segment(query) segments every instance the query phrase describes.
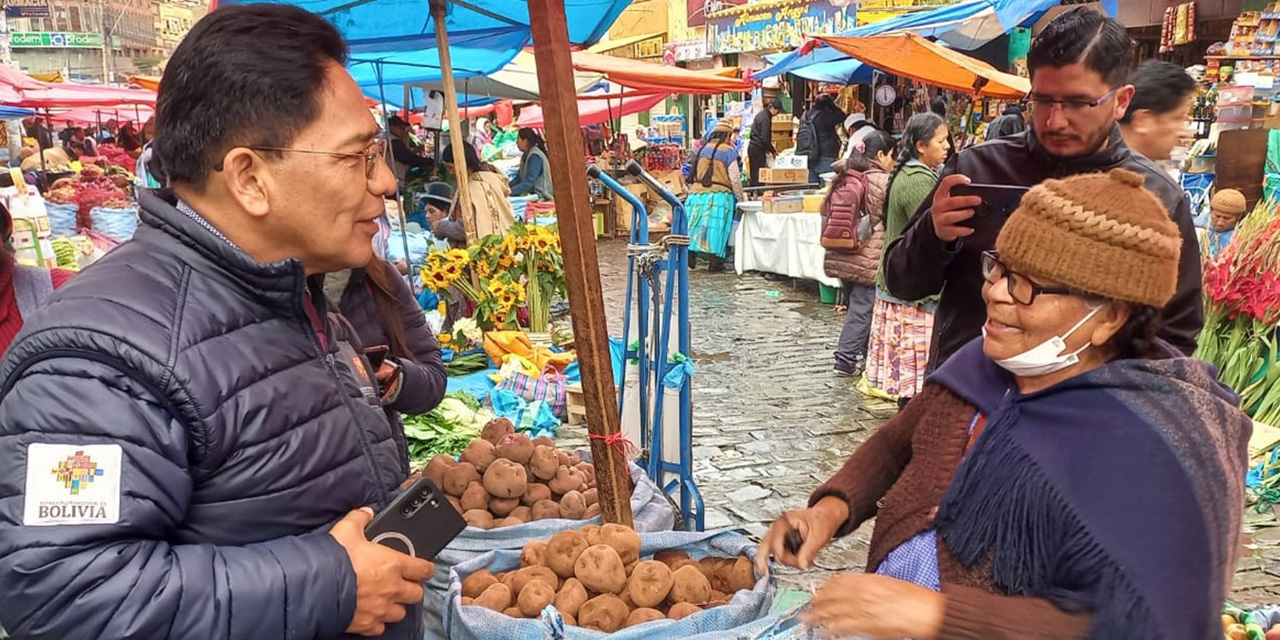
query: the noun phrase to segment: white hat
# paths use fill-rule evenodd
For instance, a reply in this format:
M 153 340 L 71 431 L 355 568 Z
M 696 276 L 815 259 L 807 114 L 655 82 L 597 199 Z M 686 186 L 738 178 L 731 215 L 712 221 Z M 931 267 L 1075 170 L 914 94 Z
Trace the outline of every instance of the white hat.
M 849 115 L 844 122 L 844 126 L 846 130 L 851 128 L 859 122 L 867 121 L 865 113 L 858 112 Z

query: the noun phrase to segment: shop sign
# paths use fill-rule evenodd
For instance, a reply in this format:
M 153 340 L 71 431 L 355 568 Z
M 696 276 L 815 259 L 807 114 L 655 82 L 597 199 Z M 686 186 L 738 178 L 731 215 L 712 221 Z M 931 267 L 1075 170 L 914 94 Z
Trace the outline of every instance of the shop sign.
M 698 39 L 665 44 L 665 48 L 673 62 L 685 62 L 695 60 L 710 58 L 711 56 L 706 39 Z
M 730 8 L 747 4 L 747 0 L 686 0 L 687 24 L 691 27 L 702 26 L 708 23 L 708 15 Z
M 5 0 L 4 5 L 5 15 L 9 18 L 47 18 L 51 17 L 50 8 L 47 0 Z
M 15 48 L 101 48 L 104 42 L 102 34 L 86 32 L 13 32 L 10 37 L 10 47 Z
M 633 45 L 633 58 L 654 58 L 663 56 L 664 52 L 664 37 L 660 36 L 638 42 Z
M 733 11 L 727 15 L 713 15 L 708 17 L 708 36 L 712 52 L 717 54 L 773 50 L 798 47 L 803 44 L 806 35 L 842 32 L 855 27 L 857 10 L 855 6 L 838 6 L 826 0 L 807 2 L 772 3 Z M 835 4 L 847 4 L 838 0 Z

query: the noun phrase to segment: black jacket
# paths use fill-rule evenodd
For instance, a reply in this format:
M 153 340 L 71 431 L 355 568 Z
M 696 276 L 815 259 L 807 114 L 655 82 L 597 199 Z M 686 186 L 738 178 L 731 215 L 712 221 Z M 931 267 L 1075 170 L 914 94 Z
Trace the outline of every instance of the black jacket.
M 772 115 L 767 108 L 756 114 L 751 127 L 750 132 L 749 150 L 753 149 L 762 150 L 768 153 L 777 153 L 772 142 Z
M 28 322 L 3 358 L 0 426 L 0 514 L 0 617 L 16 638 L 194 638 L 221 640 L 343 637 L 356 608 L 357 581 L 345 550 L 326 531 L 351 509 L 388 505 L 408 471 L 403 434 L 386 419 L 353 328 L 336 313 L 328 317 L 323 348 L 303 307 L 308 282 L 297 259 L 263 265 L 218 237 L 208 224 L 180 212 L 166 192 L 140 190 L 141 224 L 135 237 L 66 283 Z M 118 501 L 118 512 L 79 526 L 40 526 L 24 516 L 22 504 L 36 496 L 71 501 L 72 492 L 51 473 L 55 465 L 26 467 L 31 451 L 70 445 L 96 460 L 106 484 L 87 488 L 84 500 Z M 421 607 L 412 605 L 404 622 L 388 625 L 384 639 L 421 638 Z M 312 279 L 309 294 L 324 315 L 324 295 Z
M 841 109 L 832 102 L 820 100 L 813 108 L 812 118 L 816 134 L 817 158 L 839 158 L 841 143 L 837 128 L 842 125 L 847 116 Z
M 1160 336 L 1182 351 L 1191 355 L 1203 324 L 1200 255 L 1188 204 L 1179 185 L 1147 158 L 1127 148 L 1116 125 L 1104 150 L 1083 158 L 1064 160 L 1052 157 L 1039 145 L 1032 130 L 993 140 L 961 152 L 945 165 L 942 176 L 960 172 L 976 183 L 1034 186 L 1046 179 L 1107 170 L 1122 167 L 1146 175 L 1145 186 L 1161 200 L 1183 233 L 1177 292 L 1165 309 Z M 980 333 L 987 314 L 982 297 L 981 252 L 993 249 L 998 231 L 981 231 L 950 245 L 936 238 L 931 217 L 932 193 L 922 204 L 902 236 L 887 248 L 884 264 L 887 288 L 893 296 L 912 301 L 941 293 L 928 368 L 932 370 Z

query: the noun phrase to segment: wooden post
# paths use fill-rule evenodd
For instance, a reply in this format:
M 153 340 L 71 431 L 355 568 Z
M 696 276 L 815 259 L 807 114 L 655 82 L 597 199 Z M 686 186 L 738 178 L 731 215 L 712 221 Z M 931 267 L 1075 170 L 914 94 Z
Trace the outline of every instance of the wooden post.
M 578 360 L 581 368 L 587 423 L 595 466 L 602 516 L 606 522 L 632 526 L 628 460 L 616 439 L 621 438 L 616 394 L 609 351 L 607 327 L 588 186 L 567 25 L 563 0 L 528 0 L 546 138 Z
M 447 15 L 446 0 L 430 0 L 431 9 L 435 30 L 444 87 L 446 112 L 450 125 L 450 142 L 452 150 L 454 168 L 458 183 L 456 196 L 463 221 L 470 241 L 477 239 L 475 212 L 472 205 L 468 187 L 468 169 L 466 164 L 456 90 L 449 49 L 446 23 Z M 437 158 L 442 161 L 442 150 L 437 150 Z

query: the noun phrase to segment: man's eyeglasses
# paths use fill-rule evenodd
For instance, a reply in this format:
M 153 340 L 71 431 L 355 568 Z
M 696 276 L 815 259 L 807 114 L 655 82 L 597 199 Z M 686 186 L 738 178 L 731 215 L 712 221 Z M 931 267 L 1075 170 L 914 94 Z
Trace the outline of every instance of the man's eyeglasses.
M 1074 99 L 1060 100 L 1029 94 L 1027 99 L 1033 109 L 1046 113 L 1050 113 L 1056 105 L 1061 107 L 1065 115 L 1077 115 L 1093 109 L 1101 105 L 1114 95 L 1122 87 L 1117 87 L 1094 100 L 1089 101 Z
M 385 139 L 377 139 L 362 152 L 339 152 L 304 149 L 252 146 L 247 148 L 257 151 L 262 151 L 282 153 L 299 153 L 346 158 L 363 157 L 365 164 L 365 179 L 372 179 L 380 162 L 384 159 L 387 143 Z
M 1044 286 L 1034 282 L 1026 275 L 1010 270 L 1007 265 L 1000 261 L 996 252 L 992 251 L 984 251 L 981 256 L 982 260 L 981 264 L 982 274 L 986 282 L 993 284 L 1004 278 L 1006 282 L 1009 295 L 1017 303 L 1023 305 L 1031 305 L 1039 295 L 1045 294 L 1060 295 L 1066 295 L 1074 293 L 1070 288 L 1059 286 Z

